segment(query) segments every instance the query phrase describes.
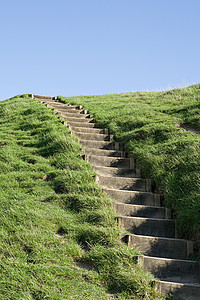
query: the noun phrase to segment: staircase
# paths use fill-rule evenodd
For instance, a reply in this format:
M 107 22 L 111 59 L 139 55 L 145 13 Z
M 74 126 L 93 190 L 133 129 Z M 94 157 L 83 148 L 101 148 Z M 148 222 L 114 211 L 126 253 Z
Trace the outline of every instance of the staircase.
M 80 107 L 73 106 L 57 102 L 56 98 L 39 96 L 31 96 L 45 103 L 61 115 L 66 120 L 64 124 L 69 126 L 73 134 L 77 136 L 84 149 L 86 160 L 92 164 L 94 170 L 98 174 L 96 178 L 97 183 L 102 186 L 105 192 L 116 201 L 115 205 L 115 209 L 118 215 L 118 225 L 123 229 L 129 233 L 123 236 L 123 240 L 131 247 L 138 249 L 143 255 L 134 258 L 142 267 L 153 274 L 159 280 L 156 280 L 156 289 L 164 295 L 171 294 L 175 299 L 196 300 L 200 300 L 200 273 L 199 263 L 194 261 L 188 260 L 189 255 L 193 253 L 193 242 L 177 238 L 176 227 L 175 221 L 171 219 L 171 213 L 169 209 L 161 206 L 160 196 L 154 193 L 152 181 L 149 179 L 144 179 L 140 177 L 140 172 L 133 158 L 129 158 L 125 152 L 121 149 L 120 144 L 113 141 L 107 130 L 99 128 L 90 114 Z

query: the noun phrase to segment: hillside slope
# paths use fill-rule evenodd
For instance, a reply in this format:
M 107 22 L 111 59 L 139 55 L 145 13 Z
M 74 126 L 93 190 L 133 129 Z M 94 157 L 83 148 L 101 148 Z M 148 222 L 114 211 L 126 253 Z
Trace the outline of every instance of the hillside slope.
M 53 112 L 37 101 L 21 96 L 0 103 L 0 194 L 1 198 L 0 209 L 0 256 L 0 299 L 7 299 L 139 299 L 164 299 L 157 295 L 152 287 L 154 280 L 152 276 L 145 273 L 137 266 L 131 256 L 135 253 L 120 242 L 118 229 L 116 225 L 114 212 L 111 207 L 111 201 L 94 182 L 95 176 L 90 166 L 81 157 L 82 152 L 76 138 L 71 135 L 69 130 Z
M 165 204 L 172 209 L 178 225 L 179 237 L 191 239 L 195 242 L 196 252 L 199 257 L 200 255 L 200 154 L 199 148 L 200 144 L 200 135 L 193 132 L 200 133 L 200 85 L 195 85 L 187 88 L 161 92 L 130 93 L 98 96 L 58 97 L 61 102 L 82 105 L 91 113 L 102 127 L 109 128 L 110 133 L 114 134 L 118 141 L 124 142 L 125 146 L 143 167 L 144 176 L 154 178 L 158 192 L 165 194 Z

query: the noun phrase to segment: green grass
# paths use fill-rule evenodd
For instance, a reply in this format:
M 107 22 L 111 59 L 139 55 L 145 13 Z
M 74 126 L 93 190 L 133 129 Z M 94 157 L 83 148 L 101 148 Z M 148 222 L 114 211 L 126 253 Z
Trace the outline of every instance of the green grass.
M 200 136 L 185 130 L 180 126 L 185 125 L 200 132 L 200 85 L 195 85 L 187 88 L 161 92 L 143 92 L 96 96 L 64 97 L 59 97 L 60 102 L 82 105 L 92 113 L 100 125 L 109 129 L 116 139 L 124 143 L 127 149 L 138 161 L 142 166 L 144 176 L 154 178 L 158 191 L 165 194 L 166 205 L 173 209 L 173 214 L 177 221 L 179 234 L 180 237 L 192 239 L 195 243 L 195 251 L 200 258 L 200 150 Z
M 1 201 L 0 208 L 0 299 L 124 299 L 164 299 L 157 295 L 152 287 L 154 280 L 152 276 L 143 272 L 135 263 L 133 257 L 137 252 L 129 249 L 119 241 L 119 230 L 116 225 L 115 217 L 110 200 L 95 183 L 95 175 L 88 163 L 81 159 L 81 148 L 76 138 L 71 135 L 69 130 L 53 112 L 37 101 L 21 96 L 0 103 L 0 197 Z

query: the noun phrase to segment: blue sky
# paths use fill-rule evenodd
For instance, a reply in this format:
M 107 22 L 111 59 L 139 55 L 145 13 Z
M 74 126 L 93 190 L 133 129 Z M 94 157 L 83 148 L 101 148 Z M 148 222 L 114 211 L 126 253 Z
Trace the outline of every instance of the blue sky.
M 29 93 L 54 96 L 59 95 L 69 96 L 80 95 L 117 93 L 123 92 L 160 90 L 186 86 L 195 83 L 200 83 L 200 20 L 199 16 L 200 10 L 200 0 L 194 0 L 59 0 L 55 1 L 49 0 L 9 0 L 0 2 L 0 65 L 1 69 L 0 76 L 0 101 L 18 94 Z

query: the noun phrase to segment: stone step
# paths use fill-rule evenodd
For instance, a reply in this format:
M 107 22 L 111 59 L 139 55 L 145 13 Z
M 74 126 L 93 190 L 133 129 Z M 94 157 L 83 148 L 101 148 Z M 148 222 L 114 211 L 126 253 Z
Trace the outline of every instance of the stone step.
M 106 134 L 102 134 L 90 133 L 80 132 L 76 132 L 76 136 L 80 139 L 87 140 L 102 141 L 110 141 L 110 136 Z
M 104 186 L 104 191 L 112 198 L 117 202 L 131 204 L 147 205 L 152 206 L 160 206 L 160 195 L 158 194 L 154 194 L 150 192 L 129 191 L 125 190 L 114 189 L 110 188 L 105 188 Z
M 55 109 L 55 112 L 57 112 L 63 116 L 68 119 L 68 118 L 72 119 L 70 118 L 75 118 L 81 122 L 85 119 L 87 120 L 91 120 L 90 114 L 85 114 L 81 113 L 81 111 L 79 110 L 69 111 L 65 109 Z
M 122 151 L 101 149 L 91 148 L 86 147 L 83 149 L 87 155 L 96 155 L 100 156 L 117 157 L 123 157 L 123 153 Z
M 199 283 L 199 263 L 194 261 L 164 258 L 153 257 L 147 256 L 138 256 L 138 264 L 146 270 L 151 273 L 157 278 L 161 280 L 172 282 L 187 283 Z
M 43 103 L 50 104 L 58 103 L 60 102 L 56 102 L 54 99 L 53 101 L 51 97 L 51 99 L 46 99 L 40 98 L 42 99 L 38 99 L 36 100 L 41 100 L 39 101 Z M 35 99 L 37 98 L 33 98 Z
M 121 168 L 130 168 L 130 159 L 128 158 L 109 157 L 105 156 L 91 155 L 86 155 L 86 160 L 92 164 L 96 166 L 114 167 Z
M 94 122 L 89 123 L 87 122 L 82 122 L 79 120 L 74 122 L 69 120 L 68 118 L 64 123 L 64 125 L 67 125 L 71 127 L 74 126 L 72 127 L 88 128 L 99 128 L 98 124 Z
M 52 107 L 53 109 L 53 104 L 56 103 L 58 102 L 56 102 L 51 100 L 47 100 L 41 99 L 42 100 L 36 99 L 38 100 L 42 103 L 46 105 L 46 107 Z
M 102 149 L 115 150 L 115 142 L 107 141 L 97 141 L 85 140 L 79 139 L 80 145 L 81 143 L 84 147 L 93 148 Z
M 137 175 L 132 169 L 122 168 L 109 167 L 97 166 L 93 165 L 93 169 L 97 174 L 105 176 L 114 176 L 134 178 L 138 177 Z
M 81 110 L 75 109 L 68 109 L 67 107 L 63 108 L 55 107 L 57 108 L 54 108 L 56 112 L 61 113 L 59 114 L 64 114 L 67 118 L 68 116 L 71 117 L 80 118 L 84 118 L 86 115 L 87 117 L 90 115 L 83 114 Z
M 147 179 L 133 178 L 115 177 L 107 176 L 97 176 L 96 178 L 96 182 L 103 187 L 112 189 L 125 190 L 139 191 L 146 192 L 151 192 L 151 180 Z
M 164 207 L 148 206 L 144 205 L 128 204 L 120 203 L 116 203 L 114 206 L 116 211 L 118 215 L 123 216 L 142 217 L 147 218 L 166 219 L 171 219 L 171 211 L 168 209 Z
M 76 111 L 80 111 L 79 107 L 77 106 L 72 106 L 65 104 L 57 102 L 48 102 L 48 104 L 51 108 L 60 109 L 58 110 L 63 109 L 65 109 L 70 112 L 70 111 L 72 112 Z
M 94 123 L 94 119 L 88 117 L 90 115 L 85 115 L 86 117 L 74 117 L 70 116 L 65 113 L 60 113 L 60 114 L 65 120 L 66 118 L 68 122 L 76 122 L 77 124 L 77 126 L 81 126 L 82 123 Z M 78 125 L 79 124 L 81 125 Z
M 90 128 L 84 127 L 70 126 L 72 131 L 76 134 L 79 133 L 84 133 L 99 134 L 105 134 L 105 129 L 97 128 Z
M 159 237 L 176 238 L 176 236 L 175 221 L 167 219 L 146 218 L 138 217 L 119 216 L 117 219 L 118 219 L 118 224 L 121 228 L 134 234 L 149 236 Z
M 52 101 L 56 102 L 55 99 L 52 99 L 56 97 L 45 96 L 37 95 L 33 95 L 34 99 L 41 100 L 46 102 L 51 101 L 49 102 L 54 102 Z M 29 94 L 29 96 L 32 96 L 32 94 Z
M 191 241 L 186 240 L 182 239 L 168 238 L 157 237 L 138 235 L 134 234 L 124 235 L 123 240 L 126 244 L 127 242 L 128 247 L 137 249 L 138 250 L 143 254 L 148 256 L 159 257 L 167 258 L 180 259 L 186 259 L 190 256 L 189 255 L 193 254 L 193 242 Z
M 200 285 L 198 284 L 192 284 L 188 283 L 186 284 L 174 282 L 162 281 L 157 280 L 155 283 L 155 287 L 158 292 L 165 296 L 170 295 L 174 298 L 172 299 L 181 300 L 199 300 L 200 298 Z

